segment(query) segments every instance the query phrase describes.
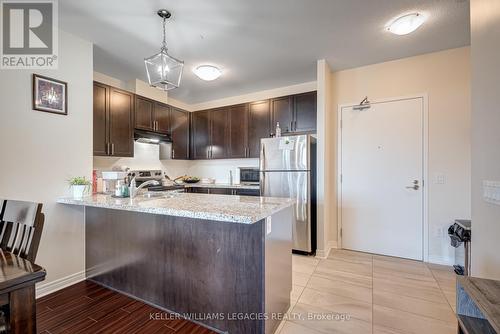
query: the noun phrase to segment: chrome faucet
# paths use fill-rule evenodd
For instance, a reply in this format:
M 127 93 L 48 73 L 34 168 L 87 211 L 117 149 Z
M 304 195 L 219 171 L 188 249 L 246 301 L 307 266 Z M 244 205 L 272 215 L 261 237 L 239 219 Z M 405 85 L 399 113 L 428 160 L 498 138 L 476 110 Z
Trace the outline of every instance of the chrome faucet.
M 143 183 L 137 187 L 136 184 L 136 177 L 135 177 L 131 180 L 129 188 L 129 194 L 130 198 L 135 198 L 139 190 L 149 185 L 157 185 L 161 184 L 157 181 L 155 180 L 150 180 Z

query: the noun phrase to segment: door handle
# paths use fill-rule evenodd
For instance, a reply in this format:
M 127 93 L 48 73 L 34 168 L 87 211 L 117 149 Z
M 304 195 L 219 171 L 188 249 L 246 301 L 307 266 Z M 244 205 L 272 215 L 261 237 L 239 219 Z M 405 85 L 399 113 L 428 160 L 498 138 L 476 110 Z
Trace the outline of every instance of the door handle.
M 260 181 L 260 196 L 264 196 L 265 186 L 265 172 L 262 172 L 261 175 L 262 177 Z

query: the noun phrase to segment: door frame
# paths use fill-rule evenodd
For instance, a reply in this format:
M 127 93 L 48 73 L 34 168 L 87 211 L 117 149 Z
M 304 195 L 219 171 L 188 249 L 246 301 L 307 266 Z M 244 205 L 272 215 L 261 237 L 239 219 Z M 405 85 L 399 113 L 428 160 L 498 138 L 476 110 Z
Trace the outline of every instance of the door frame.
M 429 142 L 428 121 L 428 93 L 421 93 L 420 94 L 378 99 L 371 101 L 371 104 L 393 102 L 405 100 L 422 99 L 423 109 L 423 120 L 422 139 L 423 143 L 422 172 L 422 215 L 423 219 L 422 234 L 422 257 L 424 262 L 429 262 L 429 228 L 428 205 L 428 191 L 429 187 L 428 168 L 428 146 Z M 342 248 L 342 186 L 341 182 L 342 168 L 342 109 L 346 107 L 351 107 L 360 104 L 359 103 L 353 103 L 339 104 L 337 110 L 337 152 L 336 156 L 337 160 L 337 205 L 338 239 L 338 248 Z

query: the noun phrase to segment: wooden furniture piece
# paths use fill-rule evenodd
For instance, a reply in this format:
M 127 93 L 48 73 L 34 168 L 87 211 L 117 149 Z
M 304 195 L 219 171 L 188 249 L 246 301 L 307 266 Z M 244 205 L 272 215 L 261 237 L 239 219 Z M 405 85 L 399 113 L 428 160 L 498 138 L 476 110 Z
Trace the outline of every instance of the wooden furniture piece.
M 94 98 L 93 103 L 94 129 L 93 134 L 94 156 L 104 156 L 133 157 L 134 100 L 134 94 L 126 91 L 96 82 L 94 82 Z
M 458 334 L 491 334 L 500 333 L 500 281 L 476 278 L 475 277 L 457 276 L 457 305 L 456 310 L 458 321 Z
M 33 334 L 37 333 L 36 322 L 35 284 L 45 279 L 46 273 L 43 268 L 27 260 L 6 251 L 0 250 L 0 301 L 4 304 L 1 308 L 4 314 L 3 319 L 4 323 L 0 325 L 6 333 L 15 334 Z
M 2 205 L 0 219 L 0 248 L 30 261 L 35 261 L 42 232 L 44 223 L 44 214 L 41 212 L 43 204 L 30 202 L 9 200 L 2 200 Z

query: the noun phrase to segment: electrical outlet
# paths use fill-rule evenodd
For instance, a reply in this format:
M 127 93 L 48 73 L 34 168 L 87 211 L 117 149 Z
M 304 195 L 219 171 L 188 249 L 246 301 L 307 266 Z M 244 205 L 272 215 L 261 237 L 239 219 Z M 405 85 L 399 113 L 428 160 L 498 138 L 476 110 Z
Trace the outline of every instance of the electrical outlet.
M 272 230 L 272 220 L 271 216 L 270 216 L 266 218 L 266 235 L 267 235 L 271 234 Z

